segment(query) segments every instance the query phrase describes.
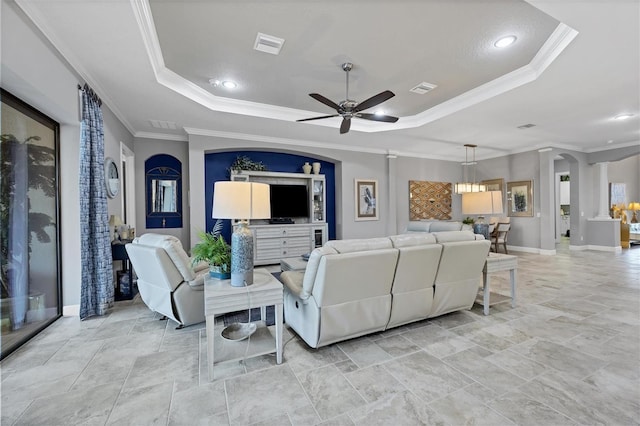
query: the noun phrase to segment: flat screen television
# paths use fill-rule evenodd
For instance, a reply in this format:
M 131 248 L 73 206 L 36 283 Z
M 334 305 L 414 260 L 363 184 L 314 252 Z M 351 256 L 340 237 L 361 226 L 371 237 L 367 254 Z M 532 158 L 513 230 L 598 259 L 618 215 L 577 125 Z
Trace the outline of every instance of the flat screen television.
M 309 217 L 309 199 L 306 185 L 296 185 L 270 184 L 270 191 L 271 218 L 284 218 Z

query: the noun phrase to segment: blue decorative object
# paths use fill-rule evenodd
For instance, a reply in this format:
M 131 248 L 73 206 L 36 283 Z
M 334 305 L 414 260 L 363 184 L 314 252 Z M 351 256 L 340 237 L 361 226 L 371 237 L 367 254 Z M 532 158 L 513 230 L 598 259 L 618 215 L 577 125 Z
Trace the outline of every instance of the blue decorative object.
M 485 223 L 474 223 L 473 228 L 474 233 L 483 235 L 486 240 L 489 240 L 489 225 Z
M 238 224 L 236 229 L 232 235 L 231 241 L 231 286 L 240 287 L 253 284 L 253 235 L 248 227 L 248 223 L 244 221 Z
M 106 314 L 114 301 L 114 294 L 112 260 L 104 170 L 104 140 L 103 119 L 99 100 L 86 84 L 82 93 L 82 118 L 81 127 L 79 189 L 80 213 L 81 263 L 82 267 L 81 280 L 80 320 L 92 316 Z
M 225 280 L 230 279 L 231 275 L 229 272 L 218 272 L 211 270 L 210 271 L 210 277 L 216 279 L 221 280 Z

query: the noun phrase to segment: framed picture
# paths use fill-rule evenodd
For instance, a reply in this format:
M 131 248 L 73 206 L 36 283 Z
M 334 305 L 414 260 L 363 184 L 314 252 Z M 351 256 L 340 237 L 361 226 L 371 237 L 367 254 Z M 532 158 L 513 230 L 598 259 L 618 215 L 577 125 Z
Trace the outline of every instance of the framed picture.
M 533 217 L 533 181 L 529 180 L 530 181 L 525 181 L 507 182 L 507 204 L 508 216 L 513 217 Z
M 355 221 L 375 220 L 379 220 L 378 207 L 377 209 L 378 201 L 378 184 L 377 180 L 365 180 L 355 179 Z
M 485 180 L 481 181 L 481 184 L 485 185 L 487 191 L 501 191 L 504 197 L 504 179 L 500 178 L 497 179 Z

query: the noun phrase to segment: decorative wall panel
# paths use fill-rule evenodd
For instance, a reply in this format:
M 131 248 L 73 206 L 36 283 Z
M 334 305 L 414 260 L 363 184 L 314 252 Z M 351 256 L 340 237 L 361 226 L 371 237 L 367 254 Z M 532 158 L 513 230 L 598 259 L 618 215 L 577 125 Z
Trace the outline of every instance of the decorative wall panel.
M 452 190 L 452 184 L 447 182 L 415 181 L 409 180 L 409 219 L 413 221 L 425 219 L 444 220 L 451 220 Z

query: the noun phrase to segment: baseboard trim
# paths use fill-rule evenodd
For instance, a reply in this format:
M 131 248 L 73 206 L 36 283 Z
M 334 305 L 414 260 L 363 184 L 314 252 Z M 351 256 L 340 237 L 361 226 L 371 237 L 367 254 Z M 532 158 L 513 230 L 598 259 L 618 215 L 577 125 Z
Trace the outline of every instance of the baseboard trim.
M 79 317 L 80 305 L 70 305 L 66 306 L 63 306 L 63 316 L 78 317 Z
M 544 250 L 537 248 L 528 247 L 514 246 L 507 245 L 507 249 L 510 251 L 514 251 L 521 252 L 536 254 L 549 255 L 555 255 L 557 251 L 553 250 Z

